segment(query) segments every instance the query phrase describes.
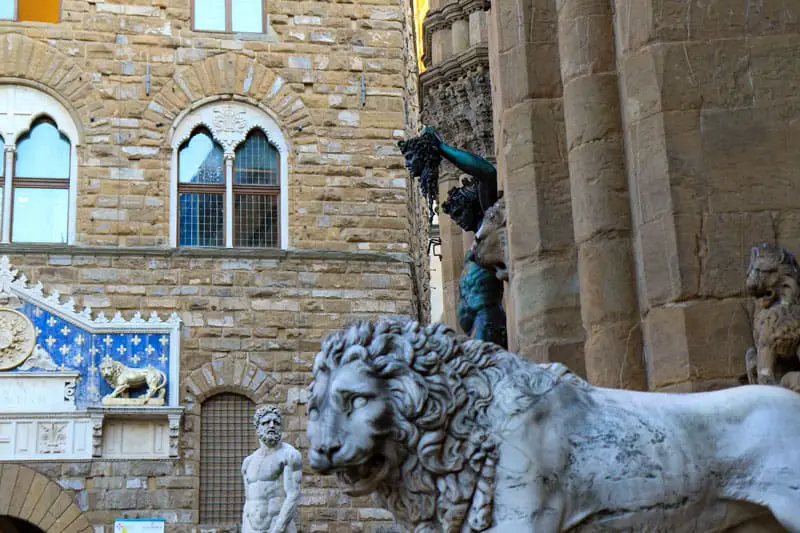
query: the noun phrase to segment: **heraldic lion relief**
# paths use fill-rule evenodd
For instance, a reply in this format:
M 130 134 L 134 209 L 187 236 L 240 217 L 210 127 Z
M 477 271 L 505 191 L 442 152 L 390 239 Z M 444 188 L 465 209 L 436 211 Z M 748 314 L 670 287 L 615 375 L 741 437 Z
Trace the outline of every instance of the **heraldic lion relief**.
M 131 368 L 117 361 L 106 359 L 99 366 L 100 373 L 109 385 L 114 389 L 110 394 L 103 398 L 103 405 L 163 405 L 166 391 L 167 376 L 162 372 L 150 365 L 142 368 Z M 147 391 L 139 398 L 128 398 L 130 390 L 138 388 L 147 385 Z

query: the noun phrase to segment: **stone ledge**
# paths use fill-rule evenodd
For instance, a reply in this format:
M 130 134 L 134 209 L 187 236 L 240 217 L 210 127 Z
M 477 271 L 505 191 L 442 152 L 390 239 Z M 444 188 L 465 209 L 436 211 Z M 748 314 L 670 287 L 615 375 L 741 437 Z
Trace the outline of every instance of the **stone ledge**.
M 422 94 L 421 102 L 424 107 L 425 92 L 433 86 L 452 81 L 451 80 L 465 77 L 470 70 L 484 69 L 488 71 L 489 67 L 489 52 L 487 43 L 478 43 L 457 54 L 449 57 L 436 66 L 429 67 L 424 73 L 420 74 L 420 83 Z
M 124 256 L 214 258 L 248 260 L 246 259 L 311 260 L 378 262 L 413 264 L 412 260 L 407 253 L 394 252 L 346 251 L 335 251 L 306 249 L 253 249 L 231 248 L 202 248 L 114 247 L 79 245 L 43 244 L 15 244 L 0 244 L 0 254 L 10 255 L 17 254 L 40 254 L 78 256 L 82 255 L 97 256 Z

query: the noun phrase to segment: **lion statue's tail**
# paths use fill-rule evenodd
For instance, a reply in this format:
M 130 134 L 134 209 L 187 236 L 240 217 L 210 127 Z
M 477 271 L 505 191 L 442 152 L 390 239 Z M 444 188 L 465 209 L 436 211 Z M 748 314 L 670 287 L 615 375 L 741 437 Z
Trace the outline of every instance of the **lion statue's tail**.
M 154 395 L 160 399 L 164 399 L 166 391 L 167 378 L 164 372 L 153 367 L 157 371 L 160 378 L 160 384 L 155 388 Z

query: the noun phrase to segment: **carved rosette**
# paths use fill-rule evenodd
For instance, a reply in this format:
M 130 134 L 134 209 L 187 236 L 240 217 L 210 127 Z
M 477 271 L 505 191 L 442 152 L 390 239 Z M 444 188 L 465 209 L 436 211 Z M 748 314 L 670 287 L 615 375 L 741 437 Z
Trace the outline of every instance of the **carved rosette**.
M 35 330 L 33 324 L 23 313 L 10 309 L 0 309 L 0 370 L 9 370 L 22 364 L 32 353 L 35 343 Z

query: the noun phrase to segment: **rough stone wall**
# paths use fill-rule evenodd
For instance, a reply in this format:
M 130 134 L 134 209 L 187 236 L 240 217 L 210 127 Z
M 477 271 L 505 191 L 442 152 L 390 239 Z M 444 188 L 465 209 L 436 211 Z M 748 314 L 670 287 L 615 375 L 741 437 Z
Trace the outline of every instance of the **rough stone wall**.
M 750 246 L 760 241 L 774 242 L 800 252 L 800 221 L 796 194 L 800 181 L 797 172 L 800 156 L 791 141 L 800 130 L 800 104 L 797 97 L 800 2 L 681 2 L 655 9 L 652 1 L 615 1 L 615 27 L 621 86 L 639 277 L 639 298 L 643 317 L 650 388 L 673 390 L 695 390 L 732 384 L 744 372 L 743 353 L 752 343 L 748 305 L 743 289 Z
M 752 344 L 750 304 L 743 294 L 750 245 L 766 240 L 800 251 L 798 208 L 793 193 L 798 187 L 798 155 L 789 142 L 800 127 L 797 82 L 798 19 L 800 6 L 797 2 L 676 2 L 636 1 L 508 0 L 492 4 L 489 37 L 497 162 L 508 198 L 510 266 L 509 325 L 511 346 L 527 354 L 539 354 L 539 346 L 573 346 L 567 362 L 597 384 L 676 391 L 698 390 L 735 385 L 744 370 L 744 350 Z
M 202 400 L 217 392 L 230 391 L 244 394 L 258 403 L 269 402 L 283 407 L 286 440 L 306 455 L 305 407 L 298 404 L 311 377 L 311 366 L 322 335 L 353 320 L 379 314 L 411 314 L 414 306 L 410 262 L 370 253 L 315 252 L 263 253 L 248 258 L 245 253 L 179 253 L 153 249 L 126 253 L 66 247 L 49 254 L 31 252 L 10 254 L 11 263 L 31 280 L 73 296 L 78 306 L 89 305 L 97 310 L 120 311 L 129 319 L 134 310 L 157 311 L 163 316 L 175 310 L 184 322 L 181 343 L 181 403 L 187 408 L 181 430 L 179 460 L 113 461 L 25 463 L 66 488 L 89 522 L 110 532 L 116 517 L 165 517 L 168 531 L 188 532 L 204 526 L 198 523 L 200 407 Z M 333 477 L 317 477 L 305 467 L 298 531 L 371 532 L 388 524 L 389 514 L 376 508 L 369 498 L 351 499 L 340 495 Z
M 416 274 L 414 278 L 417 284 L 416 293 L 418 297 L 417 316 L 426 323 L 430 320 L 431 305 L 430 274 L 430 257 L 427 252 L 428 248 L 429 230 L 427 202 L 422 196 L 418 183 L 415 179 L 408 179 L 408 185 L 410 236 L 413 243 L 411 254 Z M 415 14 L 413 0 L 397 0 L 402 7 L 404 16 L 403 25 L 404 93 L 405 115 L 405 134 L 407 138 L 415 137 L 420 133 L 421 127 L 420 115 L 419 70 Z
M 191 31 L 190 0 L 62 0 L 62 24 L 0 23 L 0 78 L 20 78 L 46 86 L 68 103 L 85 135 L 85 144 L 78 149 L 80 189 L 77 216 L 77 240 L 83 244 L 132 246 L 168 244 L 168 194 L 170 157 L 167 136 L 174 119 L 191 105 L 217 95 L 237 95 L 250 102 L 263 105 L 279 117 L 291 147 L 289 182 L 290 244 L 296 248 L 409 251 L 408 194 L 402 160 L 395 144 L 404 134 L 403 6 L 396 0 L 376 0 L 369 3 L 288 2 L 278 0 L 267 2 L 272 34 L 252 36 Z M 150 64 L 150 91 L 147 95 L 145 73 Z M 362 75 L 367 98 L 362 106 Z

